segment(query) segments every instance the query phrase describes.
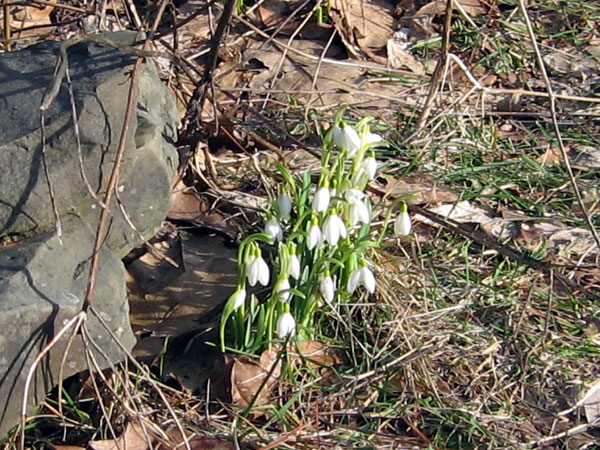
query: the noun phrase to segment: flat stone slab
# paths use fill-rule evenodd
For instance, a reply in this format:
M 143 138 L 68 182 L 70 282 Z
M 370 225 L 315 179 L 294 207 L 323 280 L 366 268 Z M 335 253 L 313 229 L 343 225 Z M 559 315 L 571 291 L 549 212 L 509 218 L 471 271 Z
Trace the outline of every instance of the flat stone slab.
M 63 243 L 52 233 L 44 233 L 13 246 L 0 250 L 0 437 L 18 422 L 27 374 L 35 358 L 63 326 L 81 310 L 86 290 L 90 258 L 95 235 L 85 222 L 73 215 L 65 217 Z M 37 405 L 58 382 L 61 365 L 65 377 L 88 369 L 84 349 L 92 353 L 102 369 L 125 358 L 115 339 L 119 340 L 125 349 L 131 349 L 136 342 L 129 321 L 129 308 L 125 287 L 125 272 L 120 259 L 105 247 L 100 254 L 100 266 L 97 276 L 93 306 L 111 331 L 107 331 L 95 316 L 89 314 L 86 326 L 89 336 L 102 350 L 103 356 L 91 345 L 85 343 L 81 334 L 75 336 L 67 353 L 69 338 L 73 333 L 69 332 L 39 364 L 28 397 L 28 411 Z

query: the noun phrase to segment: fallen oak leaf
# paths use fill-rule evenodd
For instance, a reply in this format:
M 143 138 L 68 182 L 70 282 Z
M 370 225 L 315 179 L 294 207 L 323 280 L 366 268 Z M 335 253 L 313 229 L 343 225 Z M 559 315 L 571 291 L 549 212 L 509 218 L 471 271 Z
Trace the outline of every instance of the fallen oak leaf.
M 231 367 L 230 380 L 232 403 L 236 404 L 242 407 L 246 407 L 250 405 L 257 406 L 263 406 L 269 404 L 270 400 L 270 391 L 278 379 L 279 375 L 279 371 L 276 367 L 271 373 L 266 369 L 257 361 L 245 356 L 236 356 Z M 266 379 L 267 375 L 270 378 Z
M 359 57 L 357 49 L 368 55 L 375 49 L 385 48 L 388 40 L 392 35 L 395 24 L 393 3 L 385 0 L 333 0 L 330 4 L 334 24 L 349 51 Z
M 307 340 L 288 345 L 288 355 L 300 362 L 306 362 L 309 367 L 314 367 L 331 366 L 340 364 L 344 361 L 339 353 L 322 341 L 314 340 Z

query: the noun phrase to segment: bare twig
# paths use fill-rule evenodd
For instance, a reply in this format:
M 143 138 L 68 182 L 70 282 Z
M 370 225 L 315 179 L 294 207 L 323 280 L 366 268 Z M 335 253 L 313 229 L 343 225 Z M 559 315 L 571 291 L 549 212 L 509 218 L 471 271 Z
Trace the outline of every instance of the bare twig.
M 461 224 L 449 218 L 444 217 L 414 204 L 410 209 L 432 221 L 446 229 L 464 236 L 483 246 L 494 249 L 504 256 L 512 260 L 523 264 L 535 270 L 539 270 L 548 275 L 554 270 L 554 266 L 546 262 L 531 257 L 521 253 L 507 245 L 501 244 L 480 231 L 469 231 Z M 565 287 L 574 292 L 579 292 L 587 298 L 594 300 L 599 300 L 600 296 L 575 282 L 561 274 L 554 272 L 554 279 L 558 280 Z
M 407 143 L 413 140 L 421 131 L 424 127 L 431 112 L 434 99 L 440 86 L 440 82 L 444 67 L 445 67 L 449 52 L 450 31 L 453 6 L 453 0 L 446 0 L 446 5 L 444 25 L 444 31 L 441 54 L 437 62 L 436 67 L 430 81 L 429 91 L 423 109 L 415 127 L 415 132 L 404 142 Z
M 11 9 L 8 0 L 3 0 L 3 30 L 4 38 L 6 42 L 5 47 L 7 51 L 11 51 L 12 47 L 11 40 L 11 30 L 12 30 L 10 18 L 11 18 Z
M 62 224 L 59 211 L 58 210 L 52 182 L 50 176 L 47 160 L 46 136 L 45 119 L 45 110 L 40 110 L 41 152 L 41 156 L 45 179 L 47 184 L 51 205 L 55 219 L 55 228 L 58 239 L 62 246 Z
M 74 333 L 78 330 L 82 323 L 85 322 L 87 316 L 85 312 L 81 311 L 74 317 L 67 322 L 56 334 L 52 339 L 40 352 L 36 357 L 28 370 L 24 386 L 24 390 L 21 407 L 20 434 L 20 449 L 25 450 L 25 426 L 27 414 L 27 403 L 28 395 L 32 379 L 38 366 L 42 360 L 60 340 L 66 332 L 73 328 Z
M 202 79 L 196 88 L 190 101 L 188 107 L 185 120 L 187 132 L 191 135 L 194 127 L 199 128 L 200 119 L 207 96 L 208 90 L 214 91 L 213 82 L 213 74 L 217 64 L 219 50 L 226 30 L 231 18 L 235 4 L 235 0 L 227 0 L 225 4 L 216 30 L 212 38 L 210 51 Z M 215 114 L 215 122 L 219 116 Z M 218 130 L 218 121 L 216 127 L 216 133 Z

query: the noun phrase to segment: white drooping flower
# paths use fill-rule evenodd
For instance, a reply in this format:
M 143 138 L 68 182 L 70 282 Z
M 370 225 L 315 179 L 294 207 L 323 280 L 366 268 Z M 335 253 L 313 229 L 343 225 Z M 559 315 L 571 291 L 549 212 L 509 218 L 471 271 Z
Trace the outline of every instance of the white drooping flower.
M 337 245 L 340 238 L 347 238 L 347 231 L 344 223 L 340 217 L 336 214 L 330 214 L 326 219 L 323 225 L 323 236 L 326 241 L 333 246 Z
M 360 170 L 363 170 L 366 174 L 369 180 L 373 180 L 375 177 L 377 170 L 377 162 L 374 156 L 368 156 L 368 157 L 364 159 L 361 163 L 360 168 Z
M 290 292 L 291 287 L 288 278 L 286 277 L 277 282 L 274 288 L 274 294 L 276 298 L 280 301 L 285 302 L 289 301 L 291 294 L 291 290 Z
M 254 286 L 257 282 L 264 286 L 265 286 L 269 283 L 270 275 L 269 267 L 263 258 L 259 254 L 251 256 L 246 263 L 246 275 L 248 279 L 250 286 Z
M 366 266 L 362 266 L 356 270 L 350 275 L 347 288 L 348 292 L 352 294 L 360 284 L 363 284 L 369 293 L 374 293 L 376 285 L 375 277 L 370 269 Z
M 382 137 L 378 134 L 369 132 L 362 135 L 362 143 L 366 144 L 367 145 L 372 145 L 378 143 L 382 141 Z
M 279 339 L 284 339 L 289 336 L 291 337 L 295 335 L 296 327 L 296 322 L 294 318 L 290 312 L 285 312 L 280 315 L 277 321 L 276 328 L 277 335 Z
M 352 179 L 352 185 L 360 188 L 364 187 L 370 181 L 374 179 L 377 171 L 377 162 L 374 156 L 369 156 L 361 161 L 357 171 Z
M 272 243 L 275 241 L 281 241 L 283 237 L 283 231 L 280 225 L 276 219 L 270 219 L 265 222 L 264 232 L 270 237 Z
M 350 206 L 349 209 L 349 215 L 348 219 L 351 226 L 355 226 L 359 222 L 366 224 L 370 223 L 370 216 L 369 211 L 366 205 L 363 200 L 365 194 L 361 191 L 357 189 L 350 189 L 346 191 L 345 196 L 346 200 Z
M 362 201 L 355 204 L 350 205 L 349 211 L 349 215 L 348 219 L 351 226 L 355 226 L 359 222 L 365 224 L 370 224 L 370 216 L 369 211 L 366 205 Z
M 292 277 L 297 280 L 300 278 L 301 268 L 300 260 L 299 259 L 295 252 L 290 254 L 289 269 L 288 274 Z
M 335 284 L 332 277 L 329 273 L 329 271 L 325 271 L 324 275 L 321 278 L 319 282 L 319 291 L 321 295 L 325 301 L 330 302 L 334 299 L 335 291 Z
M 336 125 L 333 129 L 332 134 L 332 138 L 334 143 L 338 148 L 343 149 L 347 152 L 347 157 L 353 157 L 358 151 L 361 147 L 361 139 L 358 134 L 354 128 L 348 125 L 341 127 Z
M 230 301 L 232 305 L 233 310 L 235 310 L 242 306 L 244 304 L 246 297 L 246 290 L 242 287 L 236 290 L 230 297 Z
M 405 236 L 410 234 L 412 226 L 410 216 L 408 212 L 405 204 L 403 204 L 399 214 L 396 218 L 394 222 L 394 232 L 396 235 Z
M 292 201 L 288 194 L 282 193 L 277 197 L 276 202 L 280 219 L 285 220 L 289 219 L 292 209 Z
M 362 201 L 362 200 L 365 196 L 364 192 L 358 189 L 347 189 L 349 190 L 345 191 L 344 196 L 346 200 L 349 204 L 351 204 Z
M 327 210 L 329 206 L 330 200 L 330 191 L 329 187 L 325 186 L 320 188 L 316 191 L 312 201 L 312 209 L 317 212 L 323 212 Z
M 307 249 L 311 250 L 320 245 L 322 240 L 322 233 L 320 228 L 317 223 L 313 223 L 308 231 L 307 242 Z

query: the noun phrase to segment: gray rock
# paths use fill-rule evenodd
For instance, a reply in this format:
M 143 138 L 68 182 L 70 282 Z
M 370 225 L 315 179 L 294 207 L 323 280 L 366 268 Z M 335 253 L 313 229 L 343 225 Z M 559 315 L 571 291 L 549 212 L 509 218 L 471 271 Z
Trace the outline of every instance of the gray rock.
M 0 55 L 0 110 L 6 112 L 0 125 L 0 236 L 13 233 L 29 233 L 38 229 L 46 230 L 53 226 L 54 218 L 41 158 L 41 136 L 39 108 L 44 91 L 51 82 L 59 47 L 59 43 L 43 43 L 18 52 Z M 169 210 L 171 181 L 177 166 L 177 153 L 174 147 L 178 118 L 175 104 L 158 77 L 153 62 L 145 64 L 139 82 L 137 109 L 131 120 L 120 177 L 123 203 L 128 216 L 145 238 L 152 237 Z M 122 127 L 131 69 L 135 59 L 116 50 L 89 41 L 69 48 L 69 64 L 77 111 L 84 171 L 94 191 L 102 194 L 110 175 Z M 64 82 L 60 94 L 46 113 L 47 159 L 58 210 L 62 214 L 75 209 L 94 227 L 99 213 L 91 208 L 93 203 L 81 175 L 68 91 Z M 107 244 L 121 256 L 141 241 L 129 228 L 116 203 L 110 206 L 114 216 Z M 135 33 L 123 32 L 103 36 L 130 45 L 135 39 Z
M 72 214 L 64 219 L 63 245 L 53 233 L 43 233 L 17 245 L 0 250 L 0 437 L 18 423 L 25 382 L 29 368 L 41 350 L 69 320 L 81 310 L 86 290 L 89 260 L 93 246 L 94 234 L 87 224 Z M 68 352 L 66 350 L 71 332 L 66 335 L 39 364 L 28 397 L 28 412 L 41 401 L 58 381 L 63 355 L 67 355 L 62 371 L 66 377 L 88 368 L 84 348 L 93 353 L 101 368 L 107 368 L 110 363 L 123 360 L 125 355 L 93 314 L 89 314 L 86 326 L 90 337 L 109 358 L 110 362 L 90 345 L 85 345 L 80 334 L 75 336 Z M 100 263 L 93 300 L 93 307 L 125 348 L 130 349 L 136 343 L 129 322 L 129 308 L 126 295 L 124 272 L 121 262 L 111 251 L 104 247 L 100 254 Z
M 57 206 L 62 219 L 62 245 L 54 232 L 55 221 L 41 159 L 41 142 L 39 110 L 43 94 L 52 79 L 60 43 L 46 42 L 21 51 L 0 55 L 0 175 L 0 236 L 15 235 L 27 238 L 17 244 L 0 248 L 0 438 L 18 422 L 26 375 L 34 359 L 65 323 L 81 310 L 100 207 L 89 193 L 81 175 L 69 95 L 65 83 L 46 115 L 47 158 Z M 93 307 L 125 349 L 130 350 L 136 342 L 130 325 L 122 257 L 140 243 L 139 233 L 147 239 L 154 235 L 170 208 L 171 184 L 177 165 L 177 153 L 174 146 L 178 117 L 174 102 L 161 82 L 152 61 L 147 61 L 139 77 L 135 111 L 129 127 L 117 195 L 136 231 L 131 229 L 115 199 L 110 206 L 111 215 L 92 302 Z M 94 191 L 102 198 L 110 175 L 123 123 L 131 71 L 135 58 L 99 44 L 87 42 L 69 48 L 69 64 L 75 99 L 84 171 Z M 85 351 L 93 353 L 101 369 L 123 359 L 124 355 L 110 334 L 93 314 L 88 314 L 86 329 L 103 354 L 84 342 L 81 334 L 75 335 L 67 351 L 68 339 L 63 339 L 42 360 L 36 372 L 27 403 L 29 411 L 57 384 L 61 367 L 63 378 L 88 368 Z M 103 36 L 126 45 L 135 41 L 135 33 L 112 33 Z

